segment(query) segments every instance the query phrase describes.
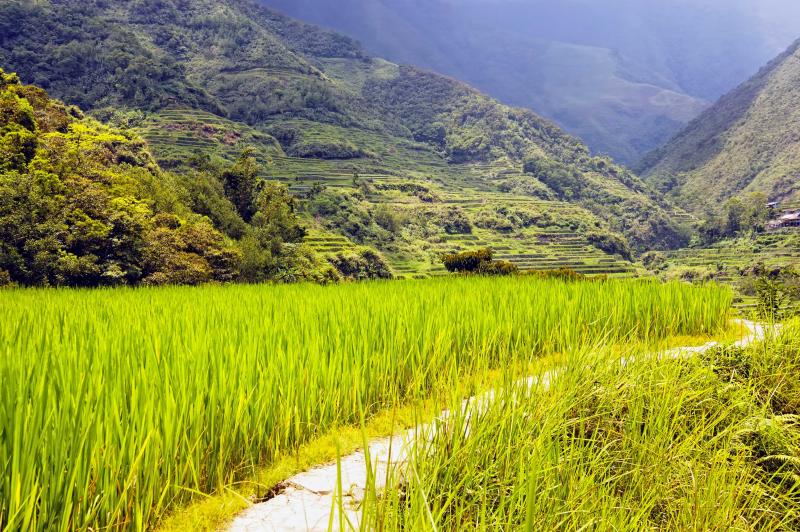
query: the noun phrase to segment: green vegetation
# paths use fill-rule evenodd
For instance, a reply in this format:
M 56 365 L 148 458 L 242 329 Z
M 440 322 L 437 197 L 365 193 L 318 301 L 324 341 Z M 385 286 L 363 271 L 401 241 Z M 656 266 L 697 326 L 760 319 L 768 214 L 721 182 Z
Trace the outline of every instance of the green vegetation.
M 21 84 L 17 76 L 0 72 L 0 285 L 15 283 L 28 286 L 94 286 L 186 284 L 275 281 L 286 282 L 307 281 L 326 282 L 344 279 L 391 278 L 391 269 L 376 251 L 325 258 L 303 243 L 306 233 L 295 198 L 285 185 L 261 178 L 261 167 L 250 151 L 243 152 L 233 164 L 198 155 L 185 172 L 169 173 L 159 167 L 148 151 L 144 142 L 131 130 L 108 127 L 51 98 L 41 89 Z
M 724 97 L 694 121 L 670 143 L 649 155 L 639 167 L 640 172 L 653 184 L 676 199 L 680 204 L 699 213 L 709 210 L 713 212 L 727 200 L 754 192 L 764 193 L 772 200 L 797 200 L 797 176 L 800 171 L 800 152 L 797 148 L 797 125 L 800 118 L 800 65 L 800 40 L 751 79 Z
M 666 279 L 676 279 L 693 282 L 706 282 L 712 280 L 733 286 L 737 293 L 737 306 L 746 311 L 759 311 L 760 299 L 758 286 L 760 281 L 766 280 L 776 283 L 782 296 L 782 318 L 794 310 L 800 300 L 797 277 L 800 270 L 800 233 L 791 231 L 757 234 L 720 241 L 708 246 L 700 246 L 664 253 L 648 253 L 643 256 L 643 262 L 648 269 Z M 756 312 L 763 318 L 763 312 Z
M 551 269 L 554 265 L 618 275 L 634 272 L 630 253 L 652 248 L 674 248 L 690 240 L 680 213 L 629 172 L 604 159 L 592 157 L 584 145 L 531 112 L 507 107 L 454 80 L 370 57 L 351 39 L 286 18 L 246 0 L 180 2 L 173 0 L 63 2 L 11 0 L 0 5 L 0 64 L 71 104 L 79 104 L 93 116 L 122 131 L 134 131 L 146 141 L 151 154 L 181 188 L 181 203 L 210 220 L 215 230 L 238 242 L 247 265 L 245 280 L 284 279 L 331 279 L 327 254 L 310 253 L 316 247 L 310 239 L 296 253 L 286 247 L 277 259 L 259 257 L 253 246 L 264 248 L 263 239 L 248 233 L 257 191 L 252 179 L 282 182 L 299 200 L 296 211 L 311 238 L 346 239 L 334 255 L 356 246 L 373 248 L 397 276 L 410 277 L 441 274 L 440 255 L 464 250 L 457 237 L 472 235 L 523 269 Z M 559 233 L 575 239 L 568 252 L 552 245 L 549 235 Z M 571 175 L 581 186 L 567 191 L 553 176 Z M 258 164 L 246 169 L 240 160 L 243 153 L 250 153 Z
M 749 348 L 718 348 L 696 358 L 638 357 L 620 365 L 618 353 L 601 356 L 602 349 L 570 351 L 565 368 L 539 384 L 525 385 L 510 372 L 492 402 L 479 402 L 465 413 L 454 401 L 453 412 L 432 438 L 421 437 L 405 475 L 390 482 L 387 492 L 367 497 L 366 528 L 389 530 L 607 529 L 624 530 L 796 530 L 800 523 L 800 390 L 796 376 L 800 370 L 800 322 L 791 322 L 780 337 Z
M 161 172 L 138 137 L 127 132 L 111 129 L 81 115 L 80 111 L 49 99 L 42 89 L 21 85 L 16 75 L 7 75 L 0 69 L 0 271 L 5 272 L 6 281 L 32 285 L 95 286 L 99 285 L 222 282 L 235 279 L 241 258 L 239 251 L 205 219 L 192 213 L 181 204 L 177 187 L 172 177 Z
M 313 286 L 171 288 L 103 291 L 11 290 L 0 299 L 0 423 L 6 435 L 0 442 L 0 524 L 11 529 L 52 530 L 113 527 L 132 529 L 154 524 L 167 510 L 199 493 L 218 491 L 310 439 L 410 400 L 428 398 L 433 389 L 449 389 L 466 377 L 495 368 L 524 364 L 541 355 L 593 342 L 657 341 L 671 335 L 711 333 L 726 325 L 731 294 L 723 288 L 644 282 L 565 283 L 559 280 L 456 278 L 414 282 Z
M 511 262 L 493 260 L 493 252 L 489 249 L 481 249 L 476 251 L 463 252 L 454 254 L 447 254 L 443 256 L 442 261 L 446 269 L 450 272 L 470 274 L 491 275 L 512 275 L 519 272 L 519 268 Z

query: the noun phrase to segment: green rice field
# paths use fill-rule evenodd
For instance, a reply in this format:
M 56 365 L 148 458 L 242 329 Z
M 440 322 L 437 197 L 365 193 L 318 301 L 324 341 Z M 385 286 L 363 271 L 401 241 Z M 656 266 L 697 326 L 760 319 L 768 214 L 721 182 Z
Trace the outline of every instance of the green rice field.
M 522 367 L 545 354 L 586 350 L 590 346 L 658 342 L 675 335 L 713 334 L 727 327 L 732 297 L 730 290 L 718 286 L 624 280 L 575 282 L 530 278 L 451 278 L 325 286 L 308 285 L 96 290 L 7 290 L 0 295 L 0 530 L 144 530 L 152 527 L 165 515 L 199 495 L 218 492 L 275 460 L 278 455 L 339 427 L 355 425 L 374 414 L 453 387 L 464 378 L 493 369 Z

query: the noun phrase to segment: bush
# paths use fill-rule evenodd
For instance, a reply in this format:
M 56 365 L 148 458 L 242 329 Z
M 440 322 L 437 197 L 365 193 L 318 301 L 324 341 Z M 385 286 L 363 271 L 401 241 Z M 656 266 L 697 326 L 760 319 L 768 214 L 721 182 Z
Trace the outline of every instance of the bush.
M 515 275 L 519 273 L 519 269 L 517 265 L 507 261 L 493 261 L 489 262 L 485 262 L 480 265 L 477 272 L 482 275 L 503 276 Z
M 464 252 L 453 254 L 447 254 L 442 257 L 443 264 L 448 271 L 452 273 L 457 273 L 474 274 L 496 276 L 505 276 L 518 274 L 520 269 L 514 264 L 507 261 L 493 261 L 493 252 L 489 249 L 480 249 L 480 250 Z
M 582 281 L 588 279 L 585 275 L 579 273 L 569 268 L 563 267 L 555 270 L 533 271 L 526 272 L 525 275 L 532 276 L 543 279 L 555 279 L 565 281 Z
M 632 251 L 625 238 L 620 235 L 606 232 L 592 232 L 587 235 L 587 238 L 592 245 L 601 250 L 607 253 L 621 256 L 627 260 L 632 260 Z
M 342 252 L 328 257 L 328 261 L 339 273 L 343 278 L 351 280 L 388 279 L 394 278 L 389 266 L 385 259 L 377 252 L 369 248 L 362 248 L 355 251 Z
M 443 256 L 442 261 L 446 269 L 452 273 L 474 273 L 478 272 L 483 264 L 492 262 L 493 254 L 490 249 L 479 249 L 481 250 L 464 252 L 453 254 L 447 254 Z
M 466 214 L 460 208 L 451 208 L 444 212 L 440 217 L 440 222 L 441 226 L 447 234 L 472 234 L 472 226 Z
M 642 255 L 641 259 L 644 266 L 648 269 L 652 271 L 660 271 L 664 269 L 666 265 L 667 259 L 663 253 L 655 251 L 651 251 Z
M 784 290 L 783 284 L 779 281 L 766 276 L 762 276 L 756 280 L 755 287 L 756 295 L 758 299 L 757 311 L 760 318 L 771 320 L 780 319 L 785 310 L 785 306 L 787 302 L 787 296 Z
M 382 228 L 391 233 L 397 233 L 400 229 L 402 225 L 401 219 L 386 205 L 380 205 L 375 210 L 373 217 L 376 223 Z

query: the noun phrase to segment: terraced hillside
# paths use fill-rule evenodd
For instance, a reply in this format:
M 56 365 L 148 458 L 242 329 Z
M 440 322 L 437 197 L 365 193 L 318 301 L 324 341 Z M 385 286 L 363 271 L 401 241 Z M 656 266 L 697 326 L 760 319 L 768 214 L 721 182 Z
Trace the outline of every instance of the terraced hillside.
M 231 161 L 250 148 L 263 167 L 261 176 L 286 182 L 301 201 L 310 229 L 380 250 L 401 274 L 417 275 L 437 271 L 438 253 L 464 247 L 465 243 L 446 244 L 454 234 L 479 235 L 474 244 L 490 244 L 500 252 L 528 256 L 518 261 L 526 268 L 570 263 L 580 269 L 626 271 L 631 250 L 675 247 L 688 240 L 673 207 L 631 173 L 606 159 L 591 156 L 585 145 L 531 112 L 507 107 L 454 80 L 368 56 L 353 40 L 282 16 L 248 1 L 172 0 L 66 2 L 10 0 L 0 4 L 0 38 L 0 61 L 69 102 L 83 105 L 99 117 L 136 129 L 148 142 L 159 163 L 178 171 L 200 157 Z M 568 233 L 585 249 L 559 249 L 535 232 Z
M 660 265 L 659 269 L 668 277 L 681 278 L 688 280 L 700 280 L 711 279 L 731 285 L 739 289 L 738 306 L 745 309 L 754 308 L 756 301 L 750 285 L 755 274 L 786 269 L 800 269 L 800 231 L 790 229 L 751 237 L 723 241 L 706 248 L 689 248 L 665 253 L 666 262 Z

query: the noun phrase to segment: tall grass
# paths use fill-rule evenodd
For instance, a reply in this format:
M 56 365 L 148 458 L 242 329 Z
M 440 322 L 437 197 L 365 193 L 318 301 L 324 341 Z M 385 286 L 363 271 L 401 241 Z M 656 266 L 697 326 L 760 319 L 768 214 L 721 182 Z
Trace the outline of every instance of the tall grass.
M 800 522 L 800 322 L 793 323 L 780 338 L 748 349 L 718 349 L 696 359 L 637 358 L 621 365 L 619 355 L 582 349 L 570 354 L 567 367 L 544 386 L 530 388 L 515 382 L 512 374 L 492 402 L 477 412 L 459 410 L 431 436 L 421 436 L 410 463 L 385 493 L 372 493 L 367 499 L 365 517 L 366 529 L 395 530 L 799 530 Z
M 397 283 L 373 283 L 342 286 L 222 287 L 84 291 L 52 290 L 0 291 L 0 529 L 59 530 L 95 528 L 143 529 L 153 524 L 165 511 L 193 493 L 216 491 L 314 436 L 391 405 L 426 396 L 431 390 L 482 370 L 523 362 L 543 353 L 564 351 L 597 341 L 657 340 L 670 335 L 712 332 L 725 324 L 731 299 L 728 289 L 642 282 L 566 283 L 554 280 L 461 278 Z

